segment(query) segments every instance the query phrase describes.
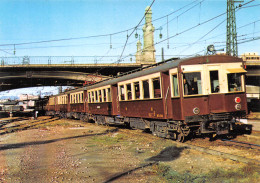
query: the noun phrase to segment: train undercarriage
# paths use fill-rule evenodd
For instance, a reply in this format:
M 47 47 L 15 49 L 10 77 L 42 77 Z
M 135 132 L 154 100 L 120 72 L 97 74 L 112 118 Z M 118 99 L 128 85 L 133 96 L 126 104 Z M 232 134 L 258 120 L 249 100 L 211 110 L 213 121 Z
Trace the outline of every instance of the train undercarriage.
M 84 113 L 70 112 L 61 112 L 47 111 L 46 115 L 58 116 L 62 118 L 67 118 L 78 119 L 85 122 L 91 122 L 95 123 L 99 125 L 123 125 L 128 127 L 132 129 L 138 129 L 142 130 L 149 131 L 154 135 L 159 137 L 172 139 L 180 142 L 184 142 L 185 140 L 194 138 L 197 136 L 210 136 L 208 137 L 217 136 L 229 136 L 239 134 L 250 134 L 252 130 L 252 126 L 243 124 L 243 127 L 241 128 L 241 124 L 236 123 L 236 118 L 240 118 L 245 116 L 245 112 L 235 113 L 223 113 L 215 114 L 200 116 L 194 116 L 188 117 L 183 121 L 175 121 L 171 120 L 163 121 L 139 118 L 116 116 L 112 116 L 96 115 Z M 239 130 L 237 126 L 240 126 Z

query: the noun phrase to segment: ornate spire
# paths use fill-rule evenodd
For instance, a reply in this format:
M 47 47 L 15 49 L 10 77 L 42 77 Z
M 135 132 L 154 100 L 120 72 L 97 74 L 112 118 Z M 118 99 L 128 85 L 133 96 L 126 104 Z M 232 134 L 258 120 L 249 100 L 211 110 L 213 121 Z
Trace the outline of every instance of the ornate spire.
M 136 59 L 136 63 L 141 63 L 142 57 L 142 49 L 141 51 L 142 43 L 140 41 L 140 39 L 139 39 L 136 45 L 137 45 Z
M 145 64 L 153 64 L 157 61 L 155 61 L 155 57 L 154 38 L 154 31 L 155 29 L 152 23 L 152 11 L 150 7 L 148 6 L 145 10 L 145 24 L 143 27 L 143 50 L 141 51 L 137 50 L 140 48 L 138 46 L 141 46 L 141 44 L 139 43 L 137 43 L 137 47 L 136 62 L 139 63 L 138 61 L 140 60 L 140 63 Z M 141 53 L 141 55 L 138 54 Z M 140 42 L 140 40 L 138 41 Z

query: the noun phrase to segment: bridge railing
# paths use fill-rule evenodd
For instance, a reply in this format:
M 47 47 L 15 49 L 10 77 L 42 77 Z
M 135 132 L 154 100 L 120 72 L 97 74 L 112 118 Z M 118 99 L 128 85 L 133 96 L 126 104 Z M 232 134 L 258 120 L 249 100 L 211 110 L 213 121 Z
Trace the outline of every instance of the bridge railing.
M 108 57 L 106 56 L 105 60 L 103 57 L 83 56 L 26 56 L 20 57 L 22 56 L 19 56 L 15 57 L 1 57 L 1 66 L 10 65 L 38 65 L 36 64 L 43 65 L 48 65 L 65 64 L 69 64 L 73 65 L 80 64 L 101 64 L 122 63 L 135 63 L 135 57 L 131 57 L 120 61 L 119 63 L 118 58 L 119 57 L 113 56 Z

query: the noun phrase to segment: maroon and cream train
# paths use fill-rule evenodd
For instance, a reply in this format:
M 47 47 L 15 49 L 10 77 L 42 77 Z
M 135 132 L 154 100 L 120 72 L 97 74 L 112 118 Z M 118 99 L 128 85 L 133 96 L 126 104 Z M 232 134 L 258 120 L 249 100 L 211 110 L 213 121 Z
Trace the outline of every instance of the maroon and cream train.
M 72 117 L 87 121 L 92 120 L 99 124 L 126 124 L 133 128 L 150 130 L 154 134 L 161 137 L 167 137 L 183 141 L 188 135 L 203 134 L 229 134 L 232 130 L 234 119 L 244 117 L 247 113 L 247 105 L 246 100 L 244 75 L 246 71 L 244 70 L 242 59 L 224 55 L 211 55 L 177 60 L 171 60 L 131 73 L 124 75 L 89 86 L 63 93 L 49 98 L 49 102 L 46 107 L 48 115 L 59 115 L 62 117 Z

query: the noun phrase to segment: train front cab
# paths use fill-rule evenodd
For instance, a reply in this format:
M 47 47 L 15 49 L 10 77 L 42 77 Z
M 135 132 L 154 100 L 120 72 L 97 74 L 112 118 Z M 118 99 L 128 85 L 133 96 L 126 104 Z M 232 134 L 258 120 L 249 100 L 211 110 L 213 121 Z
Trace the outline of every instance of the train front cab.
M 243 69 L 242 62 L 233 62 L 231 63 L 214 63 L 191 65 L 183 65 L 179 67 L 179 79 L 181 92 L 180 95 L 181 116 L 186 127 L 184 128 L 182 133 L 186 133 L 207 134 L 215 134 L 220 135 L 225 134 L 229 134 L 232 129 L 232 125 L 235 118 L 245 117 L 247 113 L 247 107 L 245 90 L 244 73 L 247 72 Z M 172 78 L 172 95 L 174 95 L 175 88 L 174 77 L 176 72 L 170 71 Z

